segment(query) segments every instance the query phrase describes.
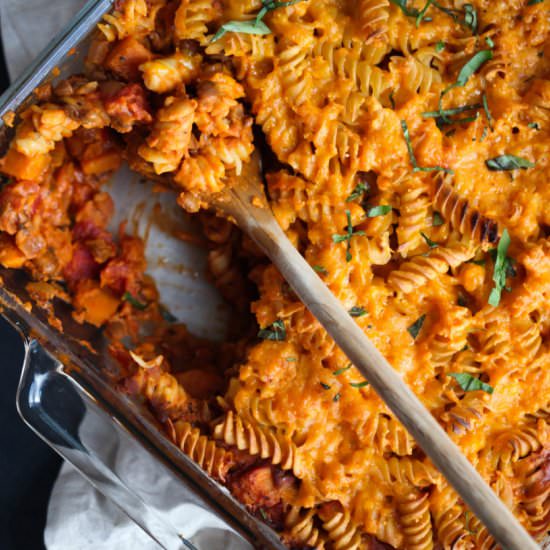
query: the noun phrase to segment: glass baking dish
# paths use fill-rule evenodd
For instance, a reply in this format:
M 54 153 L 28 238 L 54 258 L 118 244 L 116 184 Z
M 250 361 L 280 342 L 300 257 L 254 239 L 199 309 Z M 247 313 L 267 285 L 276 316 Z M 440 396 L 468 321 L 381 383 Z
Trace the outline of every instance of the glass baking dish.
M 34 303 L 26 287 L 29 280 L 25 272 L 0 268 L 0 312 L 19 332 L 24 339 L 26 352 L 17 399 L 18 410 L 25 422 L 56 451 L 79 470 L 94 486 L 127 514 L 162 547 L 167 549 L 194 548 L 211 550 L 241 548 L 284 548 L 274 531 L 252 516 L 223 488 L 209 477 L 161 433 L 150 416 L 128 398 L 116 392 L 108 380 L 112 367 L 102 350 L 106 347 L 101 332 L 89 326 L 79 325 L 72 319 L 70 309 L 63 303 L 54 303 L 54 316 Z M 145 237 L 149 274 L 155 279 L 164 303 L 169 303 L 174 314 L 199 336 L 216 333 L 222 337 L 227 319 L 219 296 L 200 274 L 205 266 L 205 253 L 192 244 L 182 242 L 166 229 L 166 221 L 170 219 L 177 228 L 192 232 L 193 224 L 176 205 L 174 197 L 167 193 L 152 197 L 149 186 L 127 170 L 120 170 L 107 187 L 115 202 L 117 214 L 113 223 L 113 229 L 124 219 L 129 221 L 126 231 Z M 19 110 L 32 100 L 32 91 L 46 80 L 63 78 L 80 70 L 91 31 L 115 0 L 91 0 L 0 99 L 0 117 Z M 158 467 L 185 489 L 187 521 L 177 529 L 141 494 L 133 487 L 131 473 L 116 470 L 116 448 L 132 445 L 135 453 L 151 453 L 158 462 Z M 0 154 L 5 152 L 12 132 L 9 126 L 0 121 Z M 202 542 L 205 532 L 211 533 L 216 530 L 219 546 Z M 174 265 L 173 258 L 182 259 L 182 264 Z

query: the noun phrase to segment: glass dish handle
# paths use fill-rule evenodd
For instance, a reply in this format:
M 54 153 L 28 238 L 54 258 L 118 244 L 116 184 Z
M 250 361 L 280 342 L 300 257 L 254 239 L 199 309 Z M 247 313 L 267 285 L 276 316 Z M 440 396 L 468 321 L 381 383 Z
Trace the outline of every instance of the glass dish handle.
M 125 435 L 104 417 L 108 416 L 63 370 L 63 365 L 43 348 L 36 340 L 26 339 L 25 359 L 17 395 L 17 408 L 24 422 L 43 440 L 75 468 L 101 493 L 114 503 L 165 550 L 198 549 L 181 534 L 155 510 L 150 506 L 118 476 L 113 465 L 109 463 L 109 449 L 100 457 L 96 441 L 101 440 L 104 433 L 106 442 Z M 242 540 L 244 548 L 252 548 L 227 525 L 228 535 Z M 119 441 L 114 441 L 114 449 L 119 445 Z M 215 527 L 220 528 L 218 520 Z

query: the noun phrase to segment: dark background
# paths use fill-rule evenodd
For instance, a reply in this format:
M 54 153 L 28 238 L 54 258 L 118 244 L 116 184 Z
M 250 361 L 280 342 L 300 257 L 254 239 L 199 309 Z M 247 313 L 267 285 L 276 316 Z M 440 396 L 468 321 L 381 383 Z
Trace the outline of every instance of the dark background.
M 23 347 L 20 337 L 4 320 L 0 318 L 0 470 L 0 550 L 44 550 L 43 537 L 49 495 L 61 462 L 60 458 L 24 425 L 17 413 L 15 405 L 15 398 L 23 357 Z M 0 39 L 0 92 L 4 91 L 9 83 Z

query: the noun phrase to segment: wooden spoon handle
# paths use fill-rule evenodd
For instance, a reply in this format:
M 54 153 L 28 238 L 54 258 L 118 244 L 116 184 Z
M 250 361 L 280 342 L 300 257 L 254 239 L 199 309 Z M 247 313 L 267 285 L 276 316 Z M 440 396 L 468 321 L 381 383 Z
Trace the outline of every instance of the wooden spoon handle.
M 251 195 L 244 189 L 240 191 L 233 191 L 231 212 L 240 227 L 257 243 L 278 269 L 303 302 L 410 433 L 474 513 L 486 526 L 495 539 L 505 550 L 534 550 L 539 548 L 511 512 L 496 495 L 416 396 L 371 342 L 337 299 L 286 237 L 268 207 L 258 208 L 252 205 Z

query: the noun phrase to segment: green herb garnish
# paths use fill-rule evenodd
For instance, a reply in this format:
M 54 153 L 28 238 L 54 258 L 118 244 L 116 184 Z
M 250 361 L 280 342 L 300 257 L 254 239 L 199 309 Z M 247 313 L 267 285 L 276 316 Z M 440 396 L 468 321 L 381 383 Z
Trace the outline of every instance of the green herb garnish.
M 455 87 L 461 87 L 465 86 L 470 77 L 486 62 L 493 58 L 493 54 L 491 50 L 481 50 L 474 55 L 462 68 L 460 71 L 456 81 L 452 86 Z
M 486 137 L 488 132 L 488 128 L 486 127 L 484 127 L 482 134 L 480 138 L 480 142 L 483 142 Z
M 465 86 L 471 76 L 486 62 L 493 58 L 493 52 L 490 50 L 481 50 L 474 55 L 461 69 L 457 78 L 456 82 L 444 90 L 443 94 L 447 93 L 451 89 L 455 87 L 461 87 Z
M 416 22 L 415 22 L 417 29 L 424 18 L 426 13 L 426 12 L 430 6 L 432 4 L 433 0 L 427 0 L 426 4 L 424 6 L 419 12 L 416 18 Z
M 278 341 L 284 341 L 286 338 L 286 331 L 285 326 L 283 320 L 277 320 L 270 326 L 260 330 L 258 333 L 258 337 L 265 340 Z
M 211 40 L 211 42 L 215 42 L 224 36 L 228 32 L 232 32 L 257 35 L 264 35 L 272 33 L 270 29 L 263 21 L 259 21 L 255 20 L 239 21 L 231 21 L 224 23 L 216 33 Z
M 440 213 L 436 211 L 433 212 L 432 221 L 432 226 L 435 227 L 441 226 L 444 224 L 444 220 Z
M 529 122 L 527 126 L 532 129 L 539 130 L 540 130 L 540 127 L 538 123 L 536 122 Z
M 535 164 L 528 160 L 518 156 L 508 154 L 504 154 L 485 161 L 487 168 L 492 171 L 506 171 L 531 168 L 535 166 Z
M 144 310 L 147 308 L 147 304 L 144 303 L 139 300 L 130 293 L 126 291 L 122 297 L 122 300 L 127 302 L 129 303 L 135 308 L 139 310 Z
M 457 78 L 456 82 L 452 84 L 443 90 L 440 95 L 438 105 L 440 113 L 443 111 L 442 106 L 442 99 L 449 91 L 457 87 L 461 87 L 465 86 L 471 76 L 487 61 L 493 58 L 493 54 L 492 50 L 482 50 L 473 55 L 461 69 Z M 446 123 L 450 123 L 450 120 L 442 113 L 441 116 Z
M 448 109 L 444 109 L 436 111 L 430 111 L 422 113 L 422 117 L 427 118 L 431 118 L 448 117 L 474 110 L 481 108 L 483 104 L 476 103 L 478 104 L 471 104 L 460 107 Z
M 508 265 L 511 260 L 507 256 L 508 249 L 511 241 L 508 231 L 504 229 L 496 250 L 496 255 L 493 273 L 493 280 L 495 284 L 494 288 L 491 291 L 488 301 L 489 304 L 495 307 L 499 305 L 502 291 L 505 288 L 508 268 Z
M 409 156 L 410 162 L 413 167 L 413 172 L 424 171 L 428 172 L 431 171 L 442 171 L 449 174 L 454 174 L 454 171 L 450 169 L 441 166 L 423 167 L 418 166 L 414 153 L 410 139 L 410 136 L 407 124 L 405 120 L 401 120 L 401 126 L 403 134 L 406 144 Z
M 320 265 L 315 265 L 311 267 L 316 271 L 316 272 L 324 275 L 328 275 L 328 272 L 324 266 Z
M 485 39 L 485 41 L 490 48 L 494 48 L 495 45 L 494 42 L 490 36 L 486 36 Z
M 408 0 L 390 0 L 390 2 L 399 7 L 406 16 L 411 17 L 415 17 L 415 18 L 419 16 L 419 10 L 415 8 L 410 8 L 407 6 L 408 2 Z
M 463 25 L 470 29 L 473 34 L 477 34 L 478 26 L 478 17 L 475 8 L 472 4 L 464 4 L 463 9 L 464 7 L 464 14 Z
M 333 402 L 337 402 L 339 401 L 341 396 L 340 393 L 336 393 L 333 398 Z
M 489 127 L 493 132 L 493 118 L 490 112 L 488 105 L 486 94 L 484 93 L 482 97 L 482 101 L 484 110 L 488 121 Z
M 350 362 L 348 365 L 337 370 L 333 372 L 334 377 L 335 376 L 338 376 L 342 374 L 348 370 L 352 367 L 352 364 Z
M 410 325 L 407 329 L 409 333 L 413 339 L 416 339 L 421 330 L 425 320 L 426 316 L 426 314 L 422 314 L 412 325 Z
M 538 4 L 543 2 L 545 0 L 528 0 L 530 1 L 526 4 L 529 6 Z
M 359 317 L 363 316 L 367 314 L 367 312 L 364 307 L 354 306 L 349 310 L 349 314 L 353 317 Z
M 481 390 L 486 392 L 492 394 L 494 390 L 492 386 L 483 382 L 479 379 L 467 373 L 449 373 L 448 376 L 453 377 L 464 391 L 476 391 Z
M 479 260 L 470 260 L 469 263 L 472 263 L 479 266 L 484 266 L 486 265 L 486 261 L 485 259 L 481 259 Z
M 298 360 L 294 357 L 287 357 L 286 360 L 288 362 L 295 362 Z
M 369 191 L 369 185 L 366 183 L 361 182 L 356 185 L 356 186 L 350 195 L 346 198 L 346 202 L 350 202 L 360 198 L 362 197 L 364 193 L 368 193 Z
M 354 231 L 351 219 L 351 214 L 349 210 L 346 210 L 346 215 L 348 224 L 347 227 L 347 233 L 342 235 L 340 234 L 333 234 L 332 237 L 333 242 L 336 243 L 347 242 L 346 255 L 346 261 L 350 262 L 352 258 L 351 251 L 351 238 L 354 236 L 364 236 L 366 232 L 362 231 Z
M 271 30 L 263 21 L 264 16 L 269 12 L 279 8 L 287 7 L 295 4 L 303 0 L 292 0 L 280 2 L 278 1 L 264 1 L 263 6 L 257 15 L 255 19 L 244 21 L 230 21 L 222 25 L 210 41 L 215 42 L 225 35 L 228 32 L 234 32 L 247 34 L 262 35 L 271 34 Z
M 439 246 L 436 242 L 432 241 L 425 233 L 421 232 L 420 233 L 421 235 L 425 241 L 429 248 L 435 248 Z
M 325 390 L 329 390 L 331 387 L 331 386 L 323 382 L 320 382 L 321 387 Z
M 439 53 L 445 49 L 446 45 L 443 41 L 438 41 L 435 46 L 435 50 L 438 54 Z
M 389 95 L 389 99 L 391 107 L 395 110 L 396 104 L 395 106 L 394 94 L 394 90 L 392 90 Z
M 376 206 L 370 207 L 366 212 L 366 214 L 368 218 L 372 218 L 380 216 L 383 216 L 391 212 L 392 208 L 390 205 L 378 205 Z
M 369 383 L 368 381 L 361 381 L 363 382 L 351 383 L 350 382 L 350 386 L 354 388 L 361 388 L 365 387 L 370 384 Z

